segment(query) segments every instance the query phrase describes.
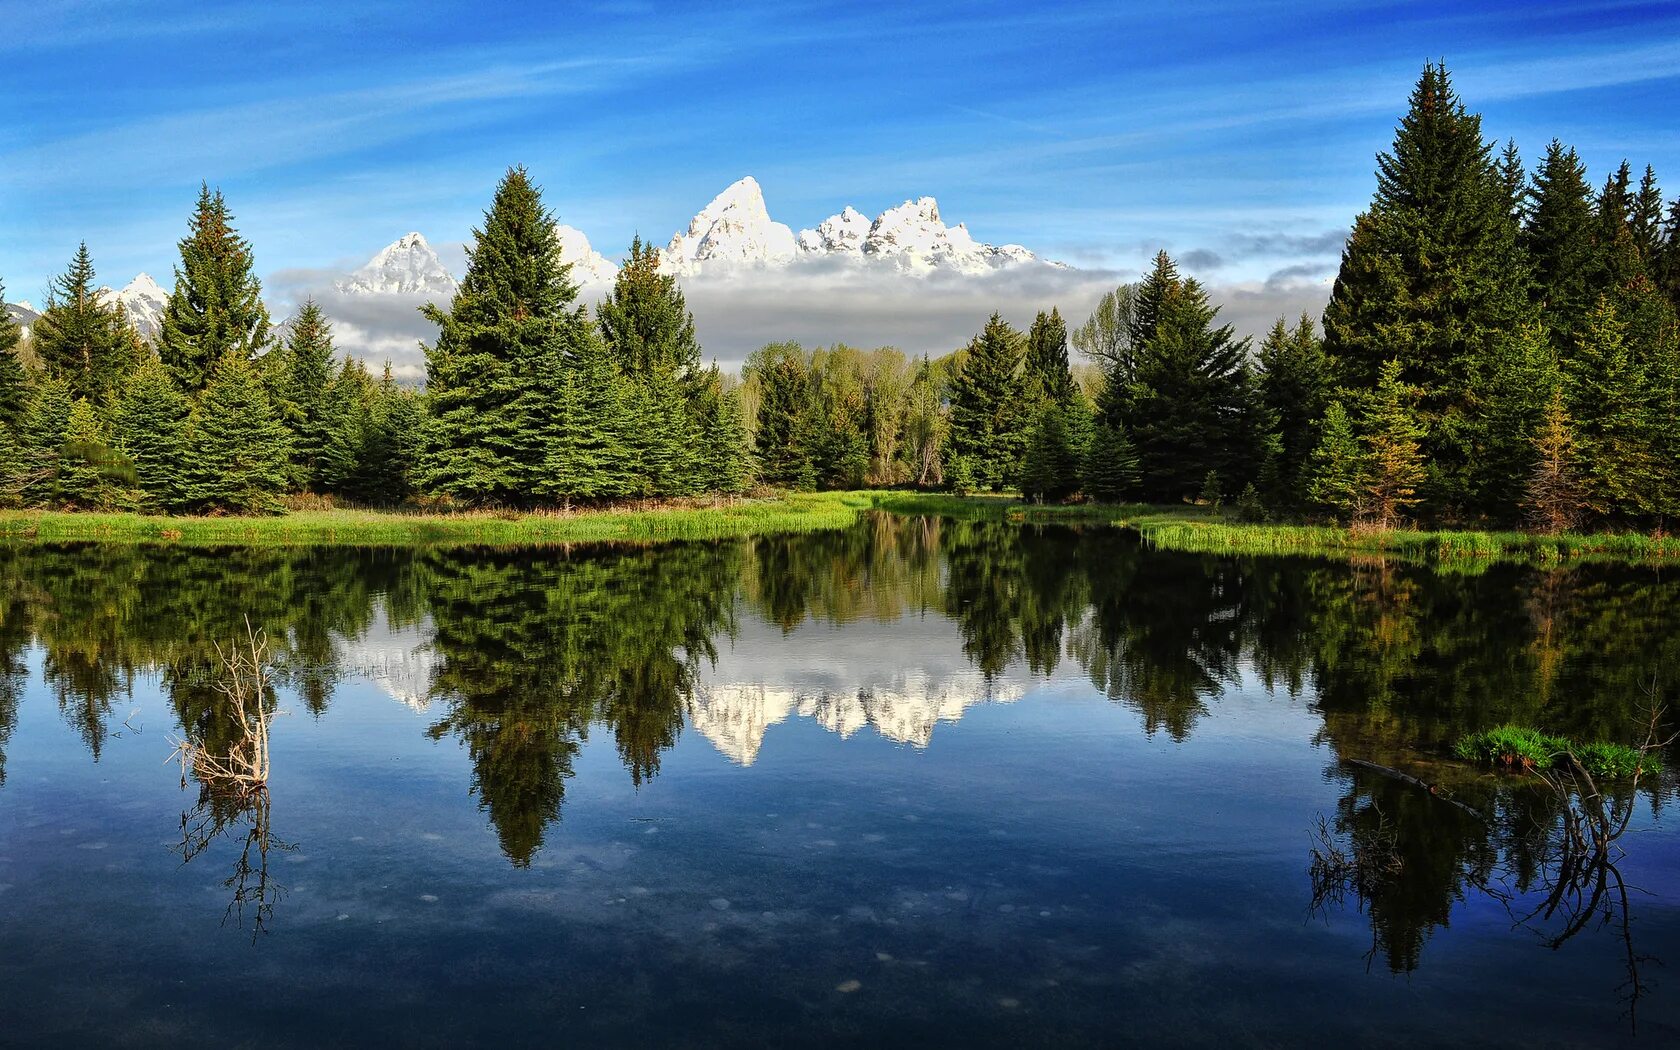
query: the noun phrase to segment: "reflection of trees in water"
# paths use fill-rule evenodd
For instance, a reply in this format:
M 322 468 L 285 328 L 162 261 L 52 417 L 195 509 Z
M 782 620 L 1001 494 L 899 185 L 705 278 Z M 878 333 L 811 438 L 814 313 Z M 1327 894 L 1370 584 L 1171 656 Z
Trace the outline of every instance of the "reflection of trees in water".
M 1387 560 L 1240 559 L 1150 551 L 1119 530 L 875 515 L 851 530 L 670 546 L 436 550 L 42 546 L 0 548 L 0 753 L 15 710 L 25 647 L 35 638 L 63 713 L 97 757 L 115 701 L 139 671 L 156 668 L 182 727 L 214 742 L 229 729 L 212 687 L 215 639 L 230 637 L 248 618 L 275 645 L 279 683 L 297 691 L 303 710 L 325 712 L 339 673 L 334 638 L 361 636 L 382 612 L 392 627 L 432 621 L 438 662 L 431 693 L 446 704 L 432 734 L 459 738 L 473 759 L 474 787 L 511 858 L 526 863 L 559 813 L 575 754 L 592 726 L 605 726 L 637 783 L 657 774 L 662 753 L 676 742 L 697 669 L 733 627 L 738 604 L 788 631 L 805 620 L 836 624 L 942 613 L 956 624 L 966 658 L 991 679 L 1018 662 L 1040 675 L 1073 661 L 1104 695 L 1139 712 L 1145 730 L 1188 738 L 1214 697 L 1247 674 L 1273 690 L 1309 696 L 1324 721 L 1320 739 L 1341 754 L 1389 763 L 1499 721 L 1531 722 L 1587 739 L 1625 736 L 1654 668 L 1680 667 L 1680 584 L 1648 569 L 1608 566 L 1543 571 L 1501 564 L 1460 576 Z M 1416 938 L 1396 925 L 1392 935 L 1397 959 Z M 1452 899 L 1439 878 L 1428 898 Z
M 247 910 L 252 916 L 252 939 L 267 931 L 275 908 L 287 891 L 269 872 L 269 852 L 289 852 L 296 847 L 275 837 L 270 827 L 271 799 L 266 789 L 252 794 L 236 794 L 200 784 L 197 804 L 181 816 L 181 843 L 175 848 L 184 865 L 193 862 L 219 841 L 233 842 L 238 852 L 224 886 L 231 893 L 223 919 L 243 926 Z
M 743 546 L 735 541 L 664 548 L 595 548 L 562 555 L 527 551 L 429 552 L 424 561 L 435 648 L 440 659 L 431 692 L 448 704 L 447 714 L 429 730 L 434 739 L 457 736 L 472 757 L 475 790 L 511 860 L 525 866 L 540 847 L 546 827 L 558 820 L 573 761 L 592 724 L 603 724 L 613 732 L 620 755 L 637 783 L 657 773 L 661 753 L 675 743 L 700 661 L 714 659 L 716 636 L 734 631 L 734 602 Z

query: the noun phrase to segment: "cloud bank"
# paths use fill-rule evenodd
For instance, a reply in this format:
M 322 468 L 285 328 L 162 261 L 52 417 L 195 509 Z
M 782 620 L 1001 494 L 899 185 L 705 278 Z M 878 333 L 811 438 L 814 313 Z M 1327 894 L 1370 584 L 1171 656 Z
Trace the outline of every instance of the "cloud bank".
M 888 270 L 833 263 L 695 276 L 681 281 L 707 360 L 736 371 L 750 352 L 770 342 L 793 341 L 812 347 L 840 343 L 867 348 L 893 346 L 911 355 L 941 356 L 966 344 L 994 311 L 1023 329 L 1040 310 L 1058 307 L 1072 328 L 1085 320 L 1105 293 L 1139 275 L 1133 271 L 1021 266 L 977 277 L 938 272 L 917 278 Z M 283 316 L 312 296 L 333 320 L 336 345 L 377 369 L 389 360 L 397 377 L 416 382 L 424 378 L 422 344 L 436 337 L 435 327 L 419 313 L 426 296 L 345 294 L 333 286 L 341 274 L 320 270 L 291 270 L 272 275 L 268 285 Z M 1210 283 L 1210 295 L 1239 335 L 1261 335 L 1277 318 L 1321 311 L 1330 291 L 1326 269 L 1304 264 L 1282 268 L 1261 281 Z M 597 286 L 584 288 L 583 299 L 593 304 L 607 289 Z

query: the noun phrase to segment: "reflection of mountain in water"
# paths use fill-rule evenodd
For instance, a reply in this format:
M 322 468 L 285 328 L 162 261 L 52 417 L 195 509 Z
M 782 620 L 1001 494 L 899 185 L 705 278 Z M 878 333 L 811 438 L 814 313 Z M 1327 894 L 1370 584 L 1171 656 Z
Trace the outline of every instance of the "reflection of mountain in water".
M 382 607 L 364 632 L 354 637 L 338 637 L 334 642 L 340 674 L 362 677 L 396 700 L 415 711 L 424 712 L 432 706 L 430 690 L 438 662 L 429 642 L 432 631 L 429 621 L 394 627 Z
M 1022 692 L 1014 686 L 989 687 L 977 674 L 954 681 L 936 681 L 922 674 L 901 675 L 895 685 L 861 685 L 852 690 L 805 692 L 761 682 L 718 682 L 700 686 L 687 705 L 688 722 L 732 761 L 749 766 L 756 760 L 768 728 L 795 715 L 808 718 L 845 739 L 869 726 L 888 740 L 924 748 L 930 743 L 936 722 L 957 722 L 971 705 L 990 701 L 1007 702 L 1018 698 Z

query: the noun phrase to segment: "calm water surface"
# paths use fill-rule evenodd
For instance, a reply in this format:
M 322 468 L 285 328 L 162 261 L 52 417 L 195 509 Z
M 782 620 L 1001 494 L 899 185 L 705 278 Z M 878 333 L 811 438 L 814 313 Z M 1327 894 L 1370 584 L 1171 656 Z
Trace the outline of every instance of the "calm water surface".
M 1680 1045 L 1680 941 L 1680 852 L 1670 780 L 1615 797 L 1634 817 L 1620 844 L 1629 904 L 1552 948 L 1564 916 L 1526 918 L 1547 889 L 1552 795 L 1443 757 L 1462 732 L 1515 720 L 1591 738 L 1634 739 L 1652 688 L 1672 699 L 1680 662 L 1680 576 L 1611 565 L 1444 574 L 1393 562 L 1223 559 L 1148 551 L 1118 531 L 880 518 L 843 532 L 655 548 L 472 550 L 0 548 L 0 1044 L 64 1046 L 861 1045 Z M 214 652 L 250 617 L 278 658 L 273 789 L 265 807 L 208 803 L 166 758 L 181 733 L 213 742 L 229 730 Z M 1385 841 L 1398 870 L 1315 904 L 1308 867 L 1321 818 L 1333 842 Z M 1450 785 L 1477 815 L 1347 760 L 1369 761 Z

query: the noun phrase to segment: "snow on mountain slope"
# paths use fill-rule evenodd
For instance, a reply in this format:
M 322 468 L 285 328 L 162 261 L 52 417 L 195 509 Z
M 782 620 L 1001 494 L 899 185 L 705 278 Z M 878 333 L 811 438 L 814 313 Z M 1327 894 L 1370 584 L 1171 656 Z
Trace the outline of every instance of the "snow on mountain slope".
M 770 219 L 760 185 L 750 175 L 729 186 L 694 217 L 685 231 L 674 235 L 664 253 L 663 265 L 667 272 L 689 275 L 756 267 L 778 268 L 802 262 L 830 259 L 866 265 L 886 265 L 906 274 L 923 275 L 939 270 L 969 275 L 985 274 L 1009 266 L 1044 262 L 1024 247 L 1012 244 L 997 246 L 976 241 L 963 223 L 947 228 L 933 196 L 906 201 L 871 220 L 850 205 L 817 226 L 793 236 L 787 227 Z
M 156 338 L 161 329 L 163 317 L 170 293 L 148 274 L 142 272 L 120 290 L 103 287 L 97 293 L 101 302 L 107 305 L 120 305 L 131 323 L 143 338 L 149 341 Z
M 34 309 L 32 304 L 26 300 L 21 302 L 0 304 L 15 323 L 19 325 L 23 336 L 28 337 L 30 328 L 39 315 Z
M 340 291 L 351 294 L 377 295 L 383 294 L 418 295 L 422 294 L 449 298 L 454 296 L 458 286 L 456 281 L 420 232 L 411 232 L 380 251 L 362 267 L 335 285 Z
M 757 265 L 783 265 L 795 259 L 798 247 L 790 227 L 770 220 L 761 188 L 754 178 L 747 176 L 730 185 L 694 217 L 685 232 L 674 234 L 662 256 L 662 267 L 668 272 L 688 274 Z
M 593 248 L 587 236 L 580 230 L 565 224 L 556 224 L 555 231 L 559 240 L 562 261 L 572 263 L 571 276 L 573 282 L 584 288 L 595 288 L 612 284 L 617 274 L 617 266 Z

